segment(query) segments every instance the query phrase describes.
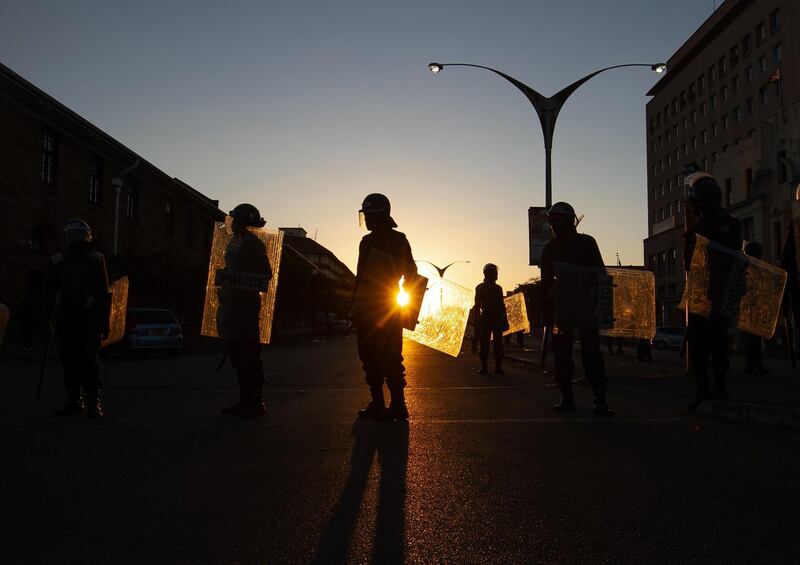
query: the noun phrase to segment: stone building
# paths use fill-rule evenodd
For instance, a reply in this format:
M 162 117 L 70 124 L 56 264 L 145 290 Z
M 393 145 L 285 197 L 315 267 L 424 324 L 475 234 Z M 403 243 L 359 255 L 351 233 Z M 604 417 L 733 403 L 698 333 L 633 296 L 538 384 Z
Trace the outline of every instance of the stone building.
M 685 219 L 683 174 L 693 163 L 715 175 L 722 188 L 724 206 L 741 221 L 744 239 L 762 242 L 765 260 L 775 263 L 780 259 L 786 229 L 791 216 L 790 208 L 800 177 L 800 34 L 800 3 L 795 0 L 725 0 L 668 60 L 668 73 L 647 93 L 653 98 L 647 103 L 648 237 L 644 241 L 644 261 L 657 277 L 658 322 L 670 325 L 683 323 L 683 313 L 676 310 L 683 288 L 682 248 Z
M 200 321 L 213 222 L 224 218 L 218 203 L 164 172 L 5 66 L 0 65 L 0 290 L 12 308 L 21 302 L 26 293 L 31 294 L 40 314 L 49 256 L 60 250 L 63 242 L 62 226 L 68 218 L 82 217 L 92 225 L 96 247 L 105 254 L 112 279 L 127 274 L 131 281 L 130 304 L 137 306 L 159 306 L 172 308 L 190 332 Z

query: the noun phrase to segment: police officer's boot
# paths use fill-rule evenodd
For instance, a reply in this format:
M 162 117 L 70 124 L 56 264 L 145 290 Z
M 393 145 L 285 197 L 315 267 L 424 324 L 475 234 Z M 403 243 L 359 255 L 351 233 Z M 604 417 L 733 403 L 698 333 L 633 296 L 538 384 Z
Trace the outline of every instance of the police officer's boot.
M 594 389 L 594 400 L 593 413 L 600 416 L 609 417 L 614 416 L 615 413 L 606 402 L 606 392 L 604 386 L 596 386 Z
M 689 411 L 695 411 L 701 403 L 710 399 L 711 397 L 711 393 L 708 387 L 708 381 L 707 374 L 698 374 L 695 368 L 695 377 L 697 384 L 697 388 L 695 398 L 689 402 L 688 407 Z
M 498 362 L 495 363 L 495 368 L 493 373 L 501 375 L 505 374 L 503 369 L 502 368 L 502 363 L 498 361 Z
M 478 374 L 487 374 L 488 372 L 488 359 L 485 359 L 481 358 L 481 367 L 478 372 L 480 373 Z
M 54 410 L 53 413 L 56 416 L 62 416 L 82 414 L 84 406 L 81 400 L 79 389 L 67 389 L 67 400 L 65 404 L 62 408 Z
M 384 395 L 382 386 L 380 387 L 370 387 L 371 396 L 371 400 L 366 407 L 358 411 L 358 417 L 370 417 L 379 415 L 384 413 L 386 409 Z
M 244 399 L 245 403 L 242 409 L 238 414 L 240 418 L 253 418 L 263 416 L 265 415 L 266 411 L 262 396 L 262 384 L 260 384 L 251 386 L 246 389 L 246 395 Z
M 568 383 L 561 383 L 561 401 L 552 407 L 555 412 L 567 412 L 575 410 L 575 405 L 571 382 L 570 380 Z
M 409 414 L 405 401 L 404 392 L 404 388 L 390 389 L 391 401 L 389 408 L 381 414 L 376 416 L 376 419 L 390 421 L 397 421 L 408 420 Z
M 239 396 L 237 400 L 232 404 L 221 409 L 219 413 L 226 415 L 238 415 L 242 410 L 246 406 L 244 401 L 245 395 L 244 388 L 242 383 L 240 379 L 239 386 Z
M 98 418 L 104 416 L 100 399 L 99 391 L 87 391 L 86 398 L 86 414 L 88 418 Z
M 714 377 L 714 383 L 712 391 L 711 396 L 714 400 L 727 400 L 728 397 L 726 391 L 726 377 L 725 373 L 719 372 L 715 372 Z

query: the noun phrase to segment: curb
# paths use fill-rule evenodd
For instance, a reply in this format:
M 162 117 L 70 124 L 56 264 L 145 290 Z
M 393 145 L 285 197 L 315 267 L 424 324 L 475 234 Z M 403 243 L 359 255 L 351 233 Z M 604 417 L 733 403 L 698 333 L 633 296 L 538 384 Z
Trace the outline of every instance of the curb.
M 795 429 L 800 429 L 800 408 L 788 406 L 779 406 L 746 402 L 724 401 L 713 401 L 701 404 L 696 413 L 738 422 L 742 424 L 756 424 Z M 539 368 L 539 361 L 514 355 L 506 355 L 506 359 L 525 365 Z

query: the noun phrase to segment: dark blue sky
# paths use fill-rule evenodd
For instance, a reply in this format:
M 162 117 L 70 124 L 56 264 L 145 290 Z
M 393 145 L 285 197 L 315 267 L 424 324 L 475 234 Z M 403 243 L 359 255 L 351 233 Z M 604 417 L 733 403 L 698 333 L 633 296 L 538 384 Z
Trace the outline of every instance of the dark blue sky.
M 473 264 L 454 267 L 447 275 L 460 284 L 475 285 L 484 262 L 500 264 L 500 281 L 507 289 L 537 273 L 527 265 L 527 207 L 544 202 L 543 142 L 538 121 L 527 100 L 509 84 L 484 70 L 451 68 L 434 77 L 426 69 L 427 62 L 469 62 L 498 68 L 548 95 L 597 68 L 631 62 L 655 62 L 667 59 L 711 13 L 714 0 L 584 0 L 493 2 L 209 2 L 48 2 L 3 0 L 0 34 L 1 61 L 166 171 L 216 199 L 226 211 L 242 200 L 258 204 L 270 227 L 301 225 L 353 267 L 360 235 L 356 212 L 364 194 L 383 191 L 392 199 L 395 218 L 409 237 L 417 257 L 440 263 L 469 258 Z M 585 218 L 581 229 L 596 236 L 607 264 L 620 252 L 624 264 L 642 264 L 642 240 L 646 235 L 645 93 L 657 78 L 650 70 L 634 68 L 608 72 L 583 85 L 564 107 L 555 133 L 553 167 L 555 200 L 569 200 Z

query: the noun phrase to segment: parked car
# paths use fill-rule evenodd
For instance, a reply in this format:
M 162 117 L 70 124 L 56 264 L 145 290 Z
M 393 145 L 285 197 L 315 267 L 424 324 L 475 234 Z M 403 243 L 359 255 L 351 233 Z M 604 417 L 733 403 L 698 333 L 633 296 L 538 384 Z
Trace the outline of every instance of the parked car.
M 122 342 L 122 350 L 126 352 L 159 351 L 166 352 L 172 357 L 178 357 L 183 350 L 184 342 L 181 326 L 172 312 L 166 309 L 148 308 L 136 308 L 128 310 L 126 320 L 126 332 Z
M 664 349 L 672 347 L 677 348 L 681 347 L 686 332 L 686 328 L 681 326 L 660 326 L 656 328 L 656 334 L 651 342 L 653 346 L 660 349 Z

